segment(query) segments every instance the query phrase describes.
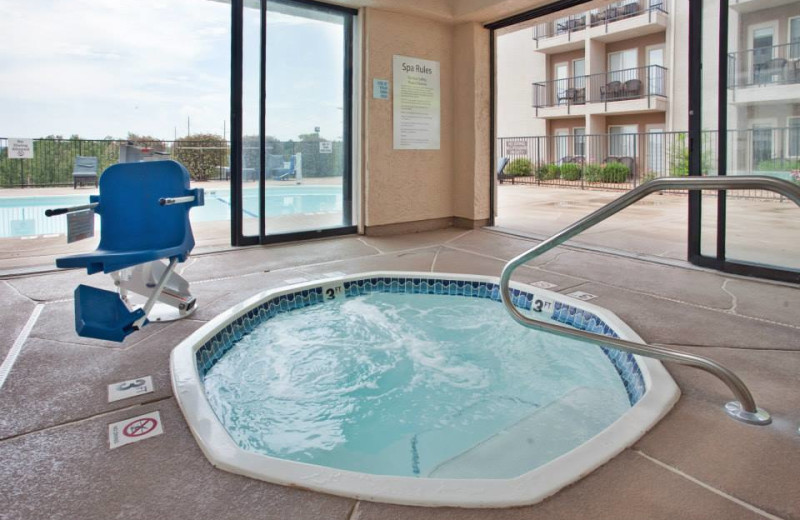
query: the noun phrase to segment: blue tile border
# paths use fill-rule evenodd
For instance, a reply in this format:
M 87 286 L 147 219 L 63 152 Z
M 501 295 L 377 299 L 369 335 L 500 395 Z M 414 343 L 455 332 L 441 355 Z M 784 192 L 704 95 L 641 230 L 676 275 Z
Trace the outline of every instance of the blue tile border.
M 201 380 L 215 363 L 243 337 L 253 331 L 257 326 L 279 314 L 324 302 L 323 287 L 317 287 L 274 297 L 260 304 L 224 327 L 195 352 L 195 357 Z M 486 282 L 397 276 L 393 277 L 375 277 L 343 282 L 345 297 L 349 298 L 374 292 L 447 295 L 489 299 L 500 302 L 500 284 Z M 600 346 L 619 374 L 627 393 L 631 406 L 638 402 L 646 390 L 644 378 L 640 369 L 632 354 L 607 347 Z M 575 328 L 615 338 L 619 337 L 615 331 L 598 316 L 588 311 L 559 302 L 555 302 L 551 319 Z M 511 288 L 512 301 L 518 308 L 529 310 L 535 294 Z

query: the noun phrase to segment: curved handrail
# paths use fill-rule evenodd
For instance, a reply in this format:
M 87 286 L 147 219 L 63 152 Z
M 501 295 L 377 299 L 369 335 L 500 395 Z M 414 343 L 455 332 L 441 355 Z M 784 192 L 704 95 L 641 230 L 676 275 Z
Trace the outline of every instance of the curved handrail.
M 740 176 L 734 177 L 718 176 L 714 177 L 688 177 L 655 179 L 639 186 L 562 230 L 526 252 L 510 260 L 503 269 L 500 279 L 501 297 L 506 309 L 517 322 L 529 328 L 551 332 L 561 336 L 602 343 L 627 352 L 666 361 L 671 361 L 701 369 L 717 377 L 727 386 L 738 400 L 726 404 L 726 411 L 736 419 L 753 424 L 769 424 L 772 420 L 767 412 L 757 407 L 750 391 L 740 378 L 726 367 L 708 358 L 667 348 L 603 336 L 553 323 L 535 320 L 524 316 L 509 298 L 509 283 L 513 271 L 530 260 L 550 250 L 652 193 L 667 190 L 686 189 L 692 191 L 705 190 L 765 189 L 785 196 L 800 206 L 800 186 L 777 178 L 762 176 Z

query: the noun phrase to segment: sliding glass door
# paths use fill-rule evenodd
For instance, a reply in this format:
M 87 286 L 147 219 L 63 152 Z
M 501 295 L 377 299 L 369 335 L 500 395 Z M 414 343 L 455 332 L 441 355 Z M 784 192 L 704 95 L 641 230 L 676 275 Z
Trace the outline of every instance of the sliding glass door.
M 730 176 L 753 175 L 773 177 L 800 184 L 800 161 L 795 119 L 800 120 L 800 62 L 793 60 L 792 20 L 800 19 L 800 0 L 774 2 L 737 2 L 724 0 L 711 3 L 693 3 L 693 19 L 702 16 L 704 28 L 718 26 L 717 30 L 691 33 L 695 40 L 690 46 L 700 59 L 691 59 L 695 118 L 691 127 L 692 153 L 690 160 L 690 174 Z M 730 190 L 693 196 L 690 235 L 690 258 L 694 263 L 736 273 L 800 282 L 800 209 L 793 202 L 775 193 L 759 190 Z
M 351 233 L 355 232 L 352 197 L 352 66 L 353 10 L 304 0 L 235 0 L 233 40 L 234 69 L 232 108 L 233 131 L 232 156 L 232 235 L 235 246 Z

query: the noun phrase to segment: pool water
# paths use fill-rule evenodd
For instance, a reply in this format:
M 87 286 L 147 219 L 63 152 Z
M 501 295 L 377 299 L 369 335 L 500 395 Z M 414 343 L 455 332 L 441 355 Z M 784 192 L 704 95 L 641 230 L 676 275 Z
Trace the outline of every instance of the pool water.
M 70 195 L 47 197 L 16 197 L 0 198 L 0 238 L 56 234 L 66 234 L 66 216 L 60 216 L 49 218 L 43 214 L 46 209 L 81 205 L 89 203 L 89 195 Z M 342 212 L 342 186 L 271 186 L 266 189 L 266 218 L 284 215 Z M 222 221 L 230 219 L 231 198 L 229 190 L 205 190 L 205 205 L 193 208 L 190 212 L 190 221 L 195 222 Z M 257 188 L 243 190 L 243 213 L 245 218 L 257 218 L 259 213 L 259 197 Z M 95 227 L 99 227 L 100 218 L 96 217 Z
M 289 460 L 373 474 L 433 478 L 512 478 L 527 472 L 575 448 L 607 427 L 630 408 L 630 401 L 616 369 L 598 346 L 527 329 L 512 321 L 500 303 L 488 299 L 438 295 L 372 293 L 279 314 L 244 337 L 209 370 L 204 381 L 207 400 L 229 434 L 242 449 Z

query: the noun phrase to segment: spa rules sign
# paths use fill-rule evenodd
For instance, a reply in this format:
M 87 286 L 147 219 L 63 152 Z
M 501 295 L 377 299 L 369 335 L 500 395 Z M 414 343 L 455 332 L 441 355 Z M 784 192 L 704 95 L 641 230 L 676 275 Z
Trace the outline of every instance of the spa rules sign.
M 415 149 L 430 150 L 438 150 L 440 145 L 441 98 L 440 81 L 440 62 L 400 56 L 393 56 L 393 131 L 394 149 L 407 150 Z

